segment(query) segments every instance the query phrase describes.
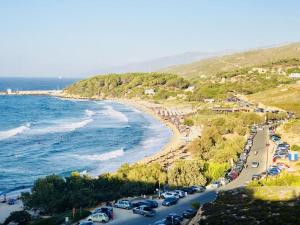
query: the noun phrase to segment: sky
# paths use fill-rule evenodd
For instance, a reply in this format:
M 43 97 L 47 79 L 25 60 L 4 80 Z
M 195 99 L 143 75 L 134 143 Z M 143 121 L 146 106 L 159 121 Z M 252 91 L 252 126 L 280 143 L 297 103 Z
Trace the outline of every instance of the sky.
M 272 0 L 140 0 L 27 0 L 2 0 L 0 4 L 0 76 L 29 76 L 50 77 L 48 76 L 79 77 L 95 73 L 103 68 L 135 62 L 140 62 L 161 57 L 189 52 L 220 52 L 230 50 L 242 50 L 300 41 L 300 18 L 299 13 L 300 1 L 295 0 L 276 1 Z

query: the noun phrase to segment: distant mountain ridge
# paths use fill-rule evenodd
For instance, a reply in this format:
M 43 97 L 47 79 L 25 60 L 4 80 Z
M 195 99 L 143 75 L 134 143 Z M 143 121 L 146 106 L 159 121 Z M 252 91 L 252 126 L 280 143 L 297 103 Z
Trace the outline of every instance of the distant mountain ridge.
M 162 57 L 161 57 L 154 59 L 141 62 L 131 63 L 119 66 L 114 66 L 103 68 L 96 72 L 98 74 L 119 73 L 136 72 L 151 72 L 163 69 L 164 68 L 176 65 L 180 65 L 190 63 L 204 59 L 206 59 L 223 55 L 233 53 L 233 51 L 229 50 L 228 51 L 218 52 L 213 53 L 203 52 L 188 52 L 180 54 Z
M 171 66 L 159 71 L 162 72 L 172 73 L 188 78 L 194 78 L 203 76 L 208 77 L 217 74 L 221 72 L 231 71 L 237 69 L 248 67 L 258 66 L 283 59 L 288 59 L 295 58 L 300 59 L 300 42 L 294 43 L 277 47 L 258 49 L 221 56 L 213 57 L 207 59 L 203 59 L 199 61 L 183 65 Z

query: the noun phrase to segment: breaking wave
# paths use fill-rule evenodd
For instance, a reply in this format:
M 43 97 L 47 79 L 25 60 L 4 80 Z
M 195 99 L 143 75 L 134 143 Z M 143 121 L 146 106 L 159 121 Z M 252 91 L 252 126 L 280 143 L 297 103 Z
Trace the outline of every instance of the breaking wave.
M 56 133 L 65 132 L 70 132 L 83 127 L 87 125 L 92 122 L 93 122 L 93 119 L 84 119 L 84 120 L 77 122 L 71 122 L 65 121 L 61 123 L 57 123 L 57 124 L 46 127 L 30 130 L 30 134 L 36 135 L 39 134 Z
M 81 155 L 74 155 L 77 157 L 81 159 L 82 160 L 101 161 L 105 161 L 111 159 L 120 157 L 124 155 L 124 151 L 123 148 L 109 152 L 100 154 Z
M 102 112 L 102 113 L 107 116 L 111 117 L 121 122 L 126 122 L 127 124 L 128 120 L 128 117 L 124 114 L 121 112 L 115 110 L 112 106 L 107 105 L 103 107 L 106 109 Z
M 30 129 L 30 123 L 26 123 L 28 124 L 20 126 L 19 127 L 4 131 L 0 131 L 0 140 L 7 139 L 22 133 L 25 131 Z

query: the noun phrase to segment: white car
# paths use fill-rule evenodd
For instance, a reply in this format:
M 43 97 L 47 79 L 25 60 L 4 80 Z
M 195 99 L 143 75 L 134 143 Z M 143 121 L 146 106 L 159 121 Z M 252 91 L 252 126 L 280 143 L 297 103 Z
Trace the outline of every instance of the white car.
M 179 199 L 179 195 L 175 192 L 165 192 L 160 195 L 164 198 L 169 198 L 176 197 L 174 198 Z
M 251 167 L 254 168 L 258 168 L 259 167 L 259 163 L 255 161 L 254 161 L 251 163 Z
M 206 189 L 215 189 L 220 187 L 221 185 L 222 184 L 218 181 L 216 181 L 212 183 L 207 186 Z
M 105 223 L 109 221 L 109 220 L 108 216 L 104 213 L 97 213 L 90 215 L 87 219 L 88 221 L 99 222 Z
M 174 191 L 180 198 L 185 197 L 185 192 L 181 190 L 174 190 Z

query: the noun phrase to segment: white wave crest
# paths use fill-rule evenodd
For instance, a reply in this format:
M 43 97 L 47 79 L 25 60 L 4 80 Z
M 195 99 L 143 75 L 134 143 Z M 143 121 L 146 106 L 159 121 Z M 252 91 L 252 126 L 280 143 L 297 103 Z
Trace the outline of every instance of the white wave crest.
M 0 140 L 7 139 L 22 133 L 25 131 L 30 129 L 30 123 L 25 124 L 27 125 L 23 125 L 16 128 L 4 131 L 0 131 Z
M 92 119 L 87 119 L 77 122 L 66 122 L 60 123 L 46 127 L 42 128 L 36 129 L 31 130 L 30 134 L 36 135 L 39 134 L 55 133 L 66 132 L 70 132 L 83 127 L 92 122 L 94 120 Z
M 96 114 L 95 113 L 95 112 L 91 110 L 87 110 L 89 109 L 85 110 L 85 112 L 86 116 L 91 117 Z
M 76 155 L 76 157 L 80 158 L 82 160 L 99 161 L 104 161 L 115 158 L 120 157 L 124 155 L 124 151 L 123 148 L 117 150 L 105 153 L 99 154 L 83 155 Z
M 103 107 L 106 109 L 102 112 L 103 114 L 111 117 L 121 122 L 125 122 L 127 123 L 128 121 L 128 117 L 124 114 L 121 112 L 115 110 L 112 106 L 107 105 Z

